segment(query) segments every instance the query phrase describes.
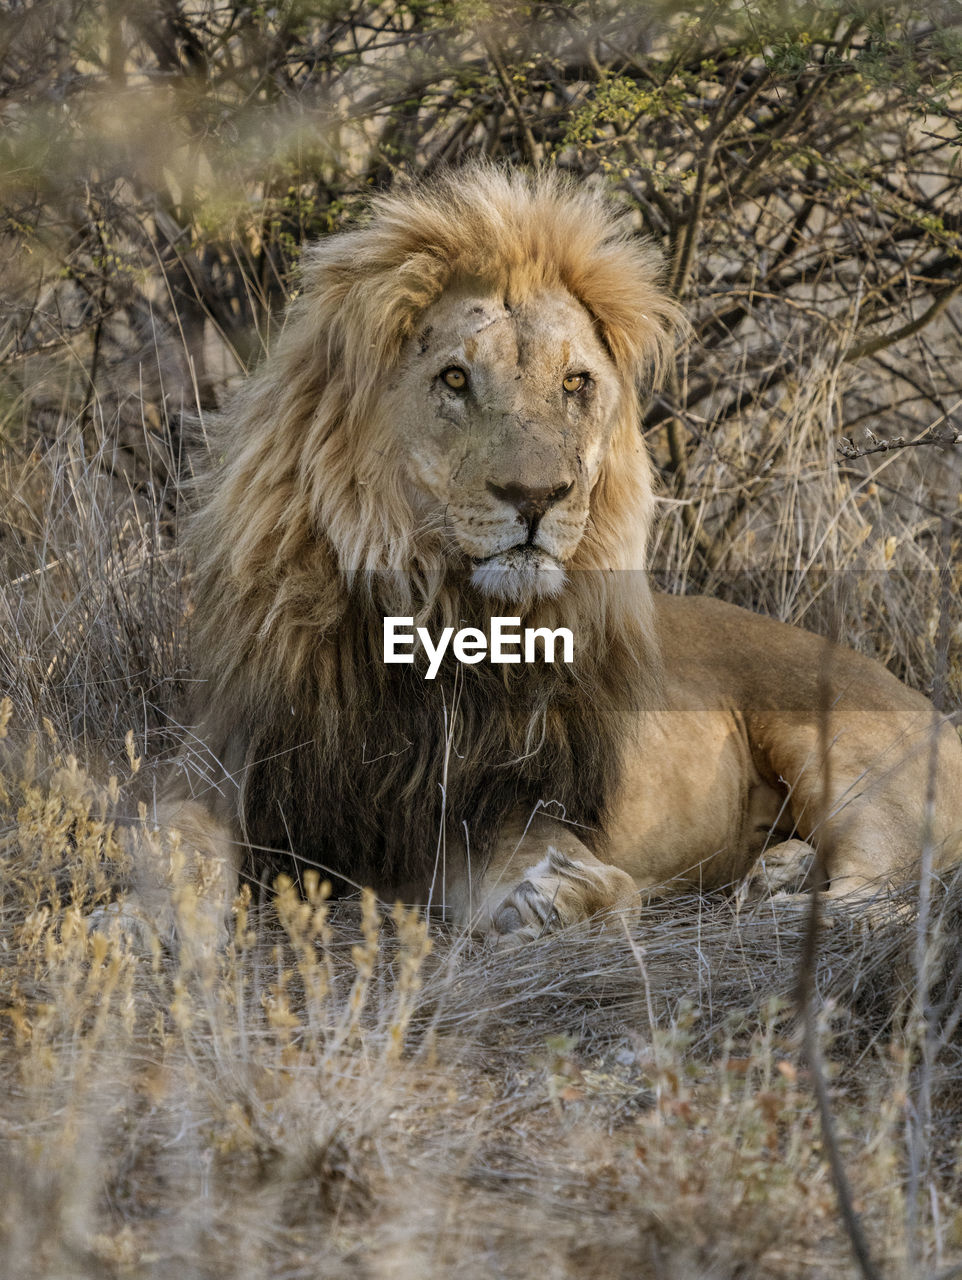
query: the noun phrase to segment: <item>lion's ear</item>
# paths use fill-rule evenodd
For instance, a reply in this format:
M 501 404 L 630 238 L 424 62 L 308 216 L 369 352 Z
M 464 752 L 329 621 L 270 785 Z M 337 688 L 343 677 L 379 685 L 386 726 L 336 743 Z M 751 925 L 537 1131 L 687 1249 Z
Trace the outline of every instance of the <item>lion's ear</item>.
M 598 247 L 576 268 L 569 286 L 595 318 L 602 336 L 617 366 L 635 383 L 651 387 L 658 384 L 673 358 L 677 340 L 687 332 L 688 324 L 681 309 L 661 285 L 662 263 L 660 252 L 638 238 L 620 238 Z
M 412 251 L 410 245 L 386 236 L 382 227 L 372 226 L 344 235 L 339 235 L 313 245 L 303 268 L 304 291 L 311 299 L 313 317 L 319 335 L 326 335 L 330 364 L 347 363 L 346 371 L 367 379 L 394 364 L 405 339 L 413 332 L 418 316 L 440 296 L 452 269 L 438 255 L 425 250 Z

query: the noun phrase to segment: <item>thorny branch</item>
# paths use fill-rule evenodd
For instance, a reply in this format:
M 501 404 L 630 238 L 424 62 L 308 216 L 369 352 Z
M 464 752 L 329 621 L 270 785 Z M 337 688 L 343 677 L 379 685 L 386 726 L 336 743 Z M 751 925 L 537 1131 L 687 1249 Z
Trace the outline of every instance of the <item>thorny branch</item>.
M 837 446 L 838 453 L 848 461 L 879 453 L 911 448 L 937 445 L 946 446 L 962 444 L 962 431 L 953 428 L 946 427 L 937 429 L 931 429 L 917 439 L 906 439 L 900 436 L 889 439 L 880 439 L 870 429 L 866 429 L 866 433 L 873 443 L 866 447 L 857 446 L 850 438 L 842 437 Z

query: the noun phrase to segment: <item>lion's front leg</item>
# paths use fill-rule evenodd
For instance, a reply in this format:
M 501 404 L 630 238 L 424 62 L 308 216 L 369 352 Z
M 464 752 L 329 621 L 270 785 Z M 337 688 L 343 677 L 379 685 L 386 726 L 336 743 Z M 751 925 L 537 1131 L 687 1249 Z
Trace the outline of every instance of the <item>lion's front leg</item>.
M 184 957 L 211 954 L 226 941 L 232 903 L 237 891 L 241 848 L 227 824 L 201 803 L 175 796 L 160 800 L 154 820 L 130 826 L 126 841 L 131 860 L 131 889 L 124 899 L 94 914 L 90 923 L 99 930 L 126 933 L 139 949 L 150 951 L 155 941 L 178 949 Z
M 461 923 L 492 938 L 508 938 L 516 942 L 537 938 L 544 934 L 612 911 L 633 912 L 638 904 L 638 888 L 630 875 L 598 859 L 567 825 L 538 813 L 530 822 L 517 817 L 504 828 L 479 884 L 461 887 L 457 905 Z

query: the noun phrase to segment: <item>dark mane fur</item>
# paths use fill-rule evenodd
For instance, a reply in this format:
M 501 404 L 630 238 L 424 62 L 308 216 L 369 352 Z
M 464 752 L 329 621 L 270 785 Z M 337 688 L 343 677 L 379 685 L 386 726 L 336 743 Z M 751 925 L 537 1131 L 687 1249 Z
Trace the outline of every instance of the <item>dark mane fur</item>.
M 444 828 L 447 849 L 466 843 L 476 866 L 480 866 L 498 829 L 518 806 L 529 812 L 540 802 L 580 826 L 588 846 L 602 848 L 608 804 L 620 780 L 620 761 L 640 705 L 650 698 L 658 657 L 640 634 L 636 651 L 585 653 L 572 665 L 462 666 L 448 654 L 435 680 L 425 681 L 423 653 L 414 666 L 382 663 L 382 613 L 357 600 L 331 635 L 319 643 L 329 652 L 316 655 L 323 686 L 306 685 L 295 702 L 279 698 L 272 707 L 250 706 L 243 720 L 231 719 L 207 736 L 238 786 L 238 800 L 254 878 L 267 881 L 280 870 L 297 875 L 311 864 L 350 883 L 373 884 L 381 893 L 417 897 L 434 876 Z M 464 625 L 485 625 L 480 608 Z

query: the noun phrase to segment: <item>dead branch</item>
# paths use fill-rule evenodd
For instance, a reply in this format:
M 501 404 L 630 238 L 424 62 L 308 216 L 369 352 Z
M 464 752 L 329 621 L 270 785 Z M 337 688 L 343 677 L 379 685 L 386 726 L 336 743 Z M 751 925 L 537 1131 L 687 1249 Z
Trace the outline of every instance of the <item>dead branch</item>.
M 878 438 L 870 429 L 865 429 L 873 443 L 867 447 L 858 446 L 849 438 L 842 436 L 837 446 L 837 452 L 848 461 L 875 454 L 911 448 L 938 445 L 947 446 L 962 444 L 962 431 L 951 427 L 942 427 L 928 430 L 918 438 L 909 439 L 899 436 L 889 439 Z
M 831 808 L 830 711 L 833 701 L 831 682 L 832 644 L 826 639 L 819 675 L 819 755 L 822 772 L 820 814 L 816 845 L 816 860 L 811 883 L 809 908 L 799 964 L 796 997 L 803 1028 L 803 1050 L 811 1075 L 819 1116 L 822 1138 L 834 1186 L 838 1208 L 856 1263 L 864 1280 L 880 1280 L 880 1274 L 872 1261 L 863 1227 L 855 1208 L 851 1185 L 846 1172 L 832 1110 L 819 1040 L 815 982 L 821 919 L 822 896 L 829 883 L 829 871 L 834 851 L 834 833 L 830 821 Z

